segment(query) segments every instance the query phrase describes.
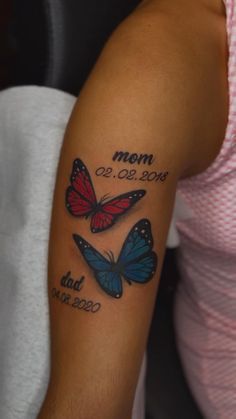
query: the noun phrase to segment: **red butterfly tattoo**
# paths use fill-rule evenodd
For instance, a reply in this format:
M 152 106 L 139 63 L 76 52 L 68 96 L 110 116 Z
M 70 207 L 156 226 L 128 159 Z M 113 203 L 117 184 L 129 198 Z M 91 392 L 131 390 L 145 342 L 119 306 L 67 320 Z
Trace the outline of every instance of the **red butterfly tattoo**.
M 91 216 L 91 230 L 94 234 L 105 230 L 111 227 L 116 222 L 117 218 L 125 213 L 146 194 L 146 190 L 136 190 L 125 193 L 109 200 L 105 195 L 98 203 L 90 175 L 85 165 L 79 158 L 74 161 L 70 180 L 71 184 L 66 191 L 66 206 L 71 215 L 78 217 L 85 217 L 86 219 Z

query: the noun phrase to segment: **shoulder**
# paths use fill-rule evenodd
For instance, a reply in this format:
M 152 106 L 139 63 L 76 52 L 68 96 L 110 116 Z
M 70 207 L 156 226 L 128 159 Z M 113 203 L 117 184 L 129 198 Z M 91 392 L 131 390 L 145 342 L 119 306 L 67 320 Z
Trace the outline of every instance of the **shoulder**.
M 105 89 L 112 99 L 119 103 L 118 109 L 125 113 L 129 112 L 130 116 L 137 111 L 144 124 L 153 124 L 153 142 L 157 141 L 158 148 L 170 147 L 170 155 L 179 156 L 179 169 L 180 175 L 197 173 L 205 169 L 217 155 L 223 140 L 227 118 L 227 48 L 225 26 L 225 18 L 223 14 L 205 6 L 197 7 L 193 1 L 189 1 L 190 7 L 166 7 L 170 2 L 162 1 L 160 2 L 148 2 L 136 9 L 114 32 L 108 41 L 92 73 L 90 87 L 95 80 L 103 90 Z M 186 1 L 182 0 L 179 4 L 187 5 Z M 178 3 L 174 0 L 172 4 Z
M 224 10 L 218 10 L 206 7 L 205 3 L 211 2 L 217 0 L 199 0 L 197 3 L 193 0 L 157 0 L 159 1 L 151 0 L 143 3 L 126 19 L 119 25 L 110 38 L 103 52 L 103 57 L 110 53 L 109 59 L 117 62 L 120 60 L 124 62 L 135 60 L 137 64 L 145 70 L 145 74 L 152 71 L 154 75 L 160 76 L 162 69 L 166 70 L 174 68 L 177 76 L 180 76 L 180 70 L 194 73 L 195 68 L 193 66 L 196 62 L 202 66 L 207 65 L 211 59 L 217 60 L 217 54 L 225 58 L 226 36 L 226 20 Z M 163 75 L 169 75 L 165 70 Z

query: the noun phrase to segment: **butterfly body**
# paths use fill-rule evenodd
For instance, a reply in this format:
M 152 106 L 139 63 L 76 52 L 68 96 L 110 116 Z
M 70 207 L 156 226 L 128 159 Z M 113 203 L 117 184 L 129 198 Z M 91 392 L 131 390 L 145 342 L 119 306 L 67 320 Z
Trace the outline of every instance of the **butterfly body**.
M 114 198 L 109 198 L 106 194 L 98 203 L 90 175 L 85 165 L 80 159 L 76 159 L 73 164 L 72 172 L 70 180 L 71 184 L 66 191 L 66 207 L 70 214 L 76 217 L 84 217 L 87 219 L 91 217 L 91 230 L 94 234 L 105 230 L 111 227 L 121 215 L 125 214 L 129 209 L 145 195 L 146 191 L 141 189 L 124 193 Z
M 93 272 L 95 278 L 101 288 L 109 295 L 115 298 L 120 298 L 123 293 L 122 277 L 131 285 L 133 282 L 141 284 L 145 283 L 151 280 L 155 273 L 157 266 L 157 255 L 152 249 L 153 245 L 153 241 L 150 222 L 146 219 L 142 219 L 131 229 L 123 245 L 118 258 L 116 262 L 114 259 L 113 254 L 108 254 L 108 259 L 105 257 L 84 239 L 80 236 L 75 234 L 73 236 L 75 242 L 86 262 Z

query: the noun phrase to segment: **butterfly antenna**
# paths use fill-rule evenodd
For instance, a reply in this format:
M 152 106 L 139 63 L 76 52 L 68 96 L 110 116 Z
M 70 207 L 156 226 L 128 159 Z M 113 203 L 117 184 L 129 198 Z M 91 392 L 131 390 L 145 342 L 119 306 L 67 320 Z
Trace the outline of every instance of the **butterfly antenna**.
M 105 251 L 104 249 L 104 253 L 108 256 L 109 261 L 112 262 L 110 251 Z
M 132 283 L 129 279 L 125 278 L 126 282 L 130 285 L 132 285 Z
M 105 194 L 101 199 L 100 203 L 103 203 L 108 197 L 109 199 L 109 194 Z
M 104 251 L 104 253 L 108 256 L 109 260 L 111 263 L 115 263 L 115 260 L 113 252 L 109 250 L 110 251 Z

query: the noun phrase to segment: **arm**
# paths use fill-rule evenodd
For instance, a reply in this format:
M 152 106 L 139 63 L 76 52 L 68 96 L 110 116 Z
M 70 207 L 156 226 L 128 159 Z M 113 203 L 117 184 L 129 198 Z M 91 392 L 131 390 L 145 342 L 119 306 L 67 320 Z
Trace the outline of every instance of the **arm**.
M 161 268 L 167 235 L 178 179 L 185 173 L 191 174 L 205 164 L 200 157 L 205 147 L 203 140 L 197 151 L 193 152 L 196 139 L 196 108 L 199 125 L 205 120 L 203 87 L 194 68 L 195 55 L 184 64 L 179 39 L 169 34 L 164 47 L 150 48 L 145 33 L 149 31 L 148 38 L 159 35 L 150 23 L 140 12 L 136 14 L 121 25 L 109 41 L 79 98 L 68 126 L 59 164 L 53 211 L 49 258 L 49 289 L 51 320 L 51 376 L 47 395 L 38 419 L 93 419 L 130 419 L 136 383 L 147 339 Z M 97 204 L 103 196 L 108 194 L 107 200 L 127 193 L 131 198 L 125 196 L 125 212 L 112 217 L 120 205 L 112 203 L 99 209 Z M 134 250 L 137 239 L 144 248 L 141 253 Z M 136 200 L 132 192 L 137 190 L 140 195 Z M 77 217 L 84 207 L 85 217 Z M 174 60 L 168 59 L 173 55 L 173 51 L 177 53 Z M 73 175 L 70 179 L 73 162 L 75 162 Z M 161 25 L 166 24 L 160 19 L 159 25 L 161 34 Z M 91 181 L 96 195 L 94 199 Z M 104 225 L 104 213 L 108 218 Z M 113 262 L 110 251 L 114 256 Z

